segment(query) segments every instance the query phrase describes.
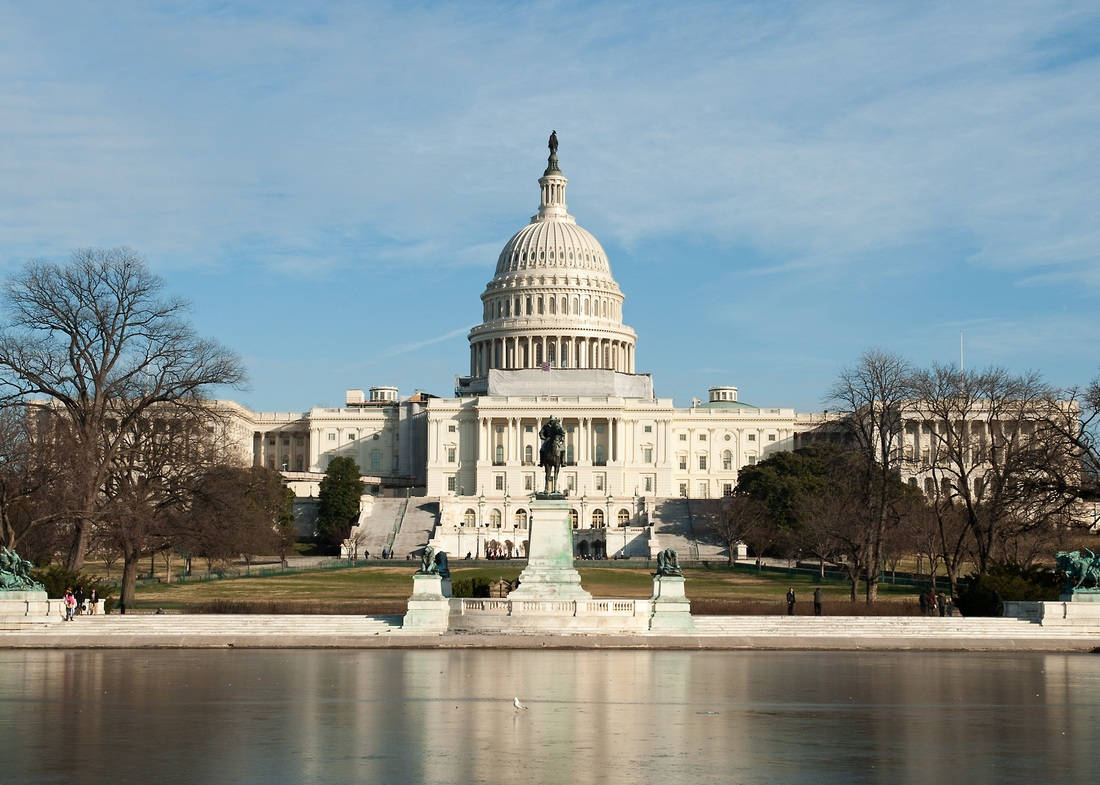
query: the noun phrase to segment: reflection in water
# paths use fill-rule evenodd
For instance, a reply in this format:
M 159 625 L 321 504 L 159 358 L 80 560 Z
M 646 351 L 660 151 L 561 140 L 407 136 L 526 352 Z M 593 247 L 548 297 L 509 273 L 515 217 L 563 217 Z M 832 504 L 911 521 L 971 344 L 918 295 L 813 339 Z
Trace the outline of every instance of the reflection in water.
M 1100 780 L 1100 659 L 1087 655 L 902 653 L 503 651 L 0 651 L 0 782 L 314 783 L 351 781 L 429 783 L 766 783 L 1093 782 Z M 530 709 L 518 713 L 511 704 L 517 695 Z

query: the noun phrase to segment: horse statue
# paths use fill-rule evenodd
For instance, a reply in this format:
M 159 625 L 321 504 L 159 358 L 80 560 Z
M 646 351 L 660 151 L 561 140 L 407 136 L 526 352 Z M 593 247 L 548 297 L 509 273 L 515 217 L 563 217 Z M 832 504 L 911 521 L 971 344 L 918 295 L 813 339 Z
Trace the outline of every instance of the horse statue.
M 657 553 L 657 576 L 677 576 L 682 577 L 683 573 L 678 563 L 678 556 L 676 551 L 670 547 L 665 550 Z
M 1061 551 L 1056 554 L 1056 570 L 1064 576 L 1067 589 L 1072 590 L 1080 589 L 1088 584 L 1088 588 L 1100 588 L 1100 557 L 1086 547 L 1084 550 L 1087 555 L 1082 555 L 1080 551 L 1067 552 Z
M 542 443 L 539 454 L 539 465 L 545 469 L 544 493 L 558 493 L 557 481 L 560 469 L 565 462 L 565 431 L 559 420 L 552 415 L 539 432 Z

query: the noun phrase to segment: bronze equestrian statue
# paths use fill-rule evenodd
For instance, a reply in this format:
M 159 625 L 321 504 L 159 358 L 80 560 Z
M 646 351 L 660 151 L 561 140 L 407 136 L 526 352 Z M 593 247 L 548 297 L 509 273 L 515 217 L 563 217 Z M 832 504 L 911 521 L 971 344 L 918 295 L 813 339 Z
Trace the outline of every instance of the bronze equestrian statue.
M 539 454 L 539 466 L 545 467 L 545 474 L 544 493 L 559 493 L 557 482 L 560 469 L 565 462 L 565 431 L 560 421 L 552 415 L 539 432 L 542 443 Z

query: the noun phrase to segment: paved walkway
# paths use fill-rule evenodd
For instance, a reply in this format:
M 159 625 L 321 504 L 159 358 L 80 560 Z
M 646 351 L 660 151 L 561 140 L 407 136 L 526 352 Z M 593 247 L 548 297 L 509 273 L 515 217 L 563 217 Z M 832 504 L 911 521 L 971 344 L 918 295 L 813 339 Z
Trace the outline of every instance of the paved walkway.
M 695 616 L 695 634 L 465 634 L 428 635 L 401 631 L 401 616 L 243 615 L 168 615 L 82 616 L 69 623 L 59 622 L 24 630 L 0 629 L 0 648 L 379 648 L 664 649 L 963 650 L 1100 651 L 1100 629 L 1044 627 L 1032 622 L 1002 618 Z

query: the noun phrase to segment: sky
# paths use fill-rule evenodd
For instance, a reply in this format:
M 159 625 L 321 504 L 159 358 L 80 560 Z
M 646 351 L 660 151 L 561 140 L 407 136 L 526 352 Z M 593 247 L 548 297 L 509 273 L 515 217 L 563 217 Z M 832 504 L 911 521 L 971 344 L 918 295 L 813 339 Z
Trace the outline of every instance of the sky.
M 345 390 L 385 384 L 447 396 L 468 366 L 467 330 L 481 319 L 480 297 L 505 243 L 536 211 L 549 131 L 557 129 L 570 213 L 600 240 L 625 298 L 624 321 L 638 332 L 637 370 L 652 373 L 656 393 L 685 406 L 715 385 L 738 385 L 742 401 L 820 411 L 835 377 L 872 346 L 900 354 L 918 365 L 959 362 L 962 334 L 965 366 L 1039 371 L 1056 386 L 1086 383 L 1100 371 L 1100 7 L 1096 3 L 572 2 L 166 2 L 38 3 L 0 1 L 0 277 L 35 259 L 64 261 L 75 248 L 130 246 L 166 281 L 166 292 L 188 299 L 195 328 L 241 354 L 250 379 L 245 389 L 215 391 L 260 411 L 295 411 L 342 405 Z

